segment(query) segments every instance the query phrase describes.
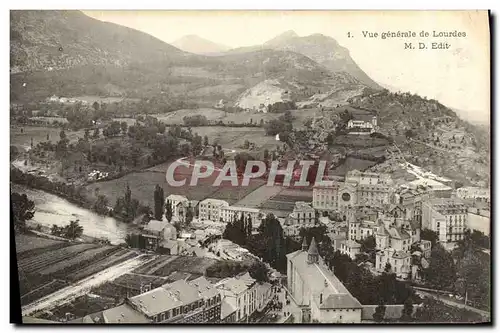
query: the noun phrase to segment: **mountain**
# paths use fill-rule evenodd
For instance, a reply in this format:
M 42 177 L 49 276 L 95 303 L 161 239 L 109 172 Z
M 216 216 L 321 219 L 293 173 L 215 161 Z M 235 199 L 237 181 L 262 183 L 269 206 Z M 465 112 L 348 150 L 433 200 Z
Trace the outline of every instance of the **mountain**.
M 78 11 L 11 11 L 11 101 L 26 102 L 43 100 L 52 95 L 71 97 L 88 95 L 97 96 L 124 96 L 149 99 L 161 96 L 172 99 L 178 98 L 205 106 L 211 106 L 222 99 L 235 103 L 242 93 L 266 80 L 277 80 L 288 92 L 288 97 L 296 101 L 318 103 L 309 99 L 317 93 L 327 93 L 338 89 L 350 91 L 349 97 L 363 90 L 366 86 L 346 72 L 333 73 L 322 65 L 302 54 L 287 50 L 261 48 L 242 53 L 228 53 L 218 56 L 200 55 L 186 52 L 140 31 L 93 19 Z
M 175 41 L 170 44 L 184 51 L 196 54 L 205 55 L 212 55 L 221 53 L 226 51 L 230 49 L 230 47 L 220 44 L 215 43 L 206 39 L 200 37 L 196 35 L 186 35 Z
M 343 72 L 347 73 L 369 87 L 376 89 L 382 89 L 382 87 L 370 78 L 354 61 L 351 57 L 348 50 L 340 45 L 335 39 L 321 34 L 315 34 L 303 37 L 299 37 L 294 31 L 287 31 L 275 37 L 261 45 L 233 49 L 228 51 L 230 53 L 243 53 L 253 51 L 264 48 L 277 50 L 290 51 L 302 54 L 308 57 L 333 72 Z
M 41 10 L 37 11 L 10 11 L 10 40 L 11 72 L 23 72 L 41 70 L 68 69 L 76 66 L 93 65 L 109 65 L 122 66 L 132 63 L 163 61 L 185 56 L 184 52 L 160 40 L 145 33 L 132 29 L 111 23 L 103 22 L 87 16 L 78 11 L 58 11 Z
M 359 67 L 350 56 L 348 49 L 339 45 L 335 39 L 321 34 L 315 34 L 303 37 L 300 37 L 293 32 L 288 31 L 283 34 L 276 37 L 263 44 L 264 47 L 268 48 L 284 50 L 300 53 L 308 57 L 334 72 L 346 72 L 356 78 L 363 83 L 375 89 L 381 89 L 381 87 L 366 74 Z
M 350 104 L 355 107 L 377 111 L 380 132 L 393 138 L 403 159 L 389 159 L 372 171 L 383 172 L 398 172 L 403 161 L 422 167 L 435 174 L 459 181 L 466 185 L 485 186 L 483 182 L 490 183 L 490 140 L 488 131 L 483 127 L 474 125 L 461 119 L 454 111 L 435 100 L 423 98 L 417 95 L 408 93 L 392 93 L 387 90 L 379 91 L 372 91 L 366 90 L 361 94 L 349 99 Z

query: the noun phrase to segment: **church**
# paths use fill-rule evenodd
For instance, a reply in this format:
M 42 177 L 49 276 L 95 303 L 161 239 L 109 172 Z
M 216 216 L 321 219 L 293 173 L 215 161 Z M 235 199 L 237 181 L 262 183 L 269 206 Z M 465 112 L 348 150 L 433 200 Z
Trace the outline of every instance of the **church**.
M 309 246 L 304 238 L 301 250 L 287 254 L 287 278 L 288 288 L 294 300 L 302 311 L 301 323 L 317 322 L 322 323 L 360 323 L 362 314 L 362 306 L 358 300 L 350 294 L 348 290 L 334 274 L 332 269 L 328 268 L 319 254 L 315 239 L 313 238 Z

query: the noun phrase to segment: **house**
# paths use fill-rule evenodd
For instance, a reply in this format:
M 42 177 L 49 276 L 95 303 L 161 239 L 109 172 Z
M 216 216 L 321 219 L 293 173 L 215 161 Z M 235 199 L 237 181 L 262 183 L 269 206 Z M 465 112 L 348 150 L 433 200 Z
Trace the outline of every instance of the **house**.
M 370 113 L 354 113 L 350 119 L 347 124 L 347 128 L 350 134 L 364 135 L 368 135 L 376 131 L 377 125 L 377 116 Z
M 293 212 L 289 214 L 288 224 L 293 225 L 310 225 L 315 223 L 315 210 L 311 206 L 311 204 L 306 202 L 299 201 L 294 204 Z
M 145 245 L 146 249 L 156 251 L 161 243 L 162 243 L 166 240 L 173 240 L 177 238 L 177 232 L 174 226 L 168 222 L 164 221 L 151 220 L 143 229 L 141 235 L 145 241 Z
M 361 316 L 362 306 L 356 298 L 352 296 L 347 289 L 327 266 L 319 255 L 314 237 L 308 247 L 306 242 L 303 242 L 302 249 L 291 253 L 287 254 L 287 285 L 293 299 L 296 304 L 302 311 L 302 318 L 296 319 L 300 322 L 305 323 L 311 322 L 330 323 L 361 323 Z
M 220 321 L 220 314 L 221 296 L 214 287 L 210 283 L 197 279 L 192 281 L 178 280 L 172 283 L 167 284 L 131 298 L 127 299 L 127 303 L 137 311 L 141 313 L 153 323 L 202 323 L 211 322 L 216 323 Z
M 230 297 L 224 297 L 221 304 L 221 323 L 236 323 L 237 321 L 237 317 L 238 309 L 236 306 L 236 298 Z
M 94 313 L 87 315 L 83 317 L 72 320 L 67 323 L 71 324 L 147 324 L 153 322 L 140 312 L 134 309 L 133 307 L 126 303 L 124 303 L 118 306 Z
M 235 322 L 245 322 L 254 312 L 258 310 L 259 306 L 257 294 L 259 288 L 256 286 L 260 285 L 247 272 L 236 277 L 227 278 L 219 282 L 215 285 L 224 297 L 226 299 L 228 299 L 231 304 L 235 304 L 237 311 L 235 317 Z
M 181 195 L 172 194 L 168 196 L 167 196 L 165 200 L 165 206 L 166 208 L 169 204 L 172 209 L 172 216 L 178 218 L 179 218 L 179 207 L 182 203 L 190 201 L 186 197 Z
M 464 239 L 464 235 L 465 231 L 468 227 L 468 207 L 461 199 L 455 198 L 433 198 L 422 204 L 422 228 L 429 229 L 435 231 L 438 235 L 440 242 L 449 244 L 447 246 L 451 248 L 457 241 Z
M 410 276 L 411 272 L 411 254 L 407 251 L 400 251 L 393 248 L 384 248 L 386 249 L 376 252 L 376 261 L 375 266 L 377 271 L 382 272 L 385 270 L 387 264 L 390 264 L 392 270 L 396 275 L 397 278 L 406 279 Z
M 351 259 L 355 260 L 357 253 L 358 255 L 361 251 L 361 244 L 355 241 L 351 240 L 343 240 L 345 241 L 340 241 L 340 253 L 348 255 Z
M 222 208 L 230 206 L 228 205 L 230 204 L 223 200 L 213 199 L 208 198 L 204 200 L 199 203 L 199 219 L 203 220 L 217 221 L 215 222 L 221 221 L 221 212 Z
M 481 201 L 489 203 L 490 201 L 490 189 L 488 188 L 472 187 L 463 187 L 456 190 L 456 194 L 458 198 L 467 200 L 468 199 L 476 200 L 477 201 Z
M 222 206 L 220 212 L 220 218 L 223 222 L 230 223 L 241 219 L 243 216 L 246 222 L 249 218 L 254 223 L 260 220 L 262 215 L 259 209 L 246 207 L 230 206 Z

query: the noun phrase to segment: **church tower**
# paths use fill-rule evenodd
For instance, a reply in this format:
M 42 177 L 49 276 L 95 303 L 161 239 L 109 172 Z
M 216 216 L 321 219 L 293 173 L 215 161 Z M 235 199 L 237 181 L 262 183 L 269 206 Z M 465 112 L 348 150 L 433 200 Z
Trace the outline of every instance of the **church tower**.
M 308 247 L 306 237 L 303 237 L 302 247 L 302 251 L 308 251 Z
M 307 263 L 309 264 L 313 264 L 318 263 L 319 259 L 319 254 L 316 243 L 315 238 L 313 237 L 310 245 L 308 251 L 308 256 Z

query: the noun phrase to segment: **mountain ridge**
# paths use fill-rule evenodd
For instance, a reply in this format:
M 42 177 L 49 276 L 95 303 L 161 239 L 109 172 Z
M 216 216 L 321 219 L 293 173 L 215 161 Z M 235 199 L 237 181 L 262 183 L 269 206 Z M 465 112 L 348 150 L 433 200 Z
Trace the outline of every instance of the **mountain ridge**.
M 189 34 L 191 35 L 186 35 L 174 41 L 170 44 L 186 52 L 203 55 L 212 55 L 217 54 L 228 51 L 230 47 L 225 45 L 214 42 L 194 34 Z

